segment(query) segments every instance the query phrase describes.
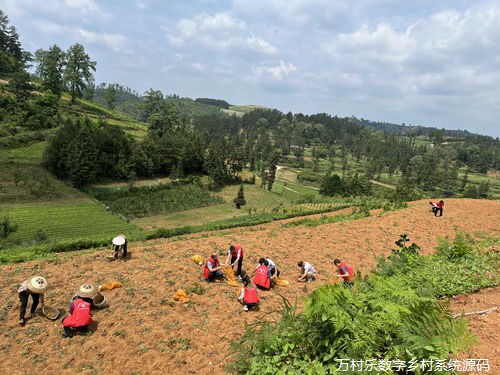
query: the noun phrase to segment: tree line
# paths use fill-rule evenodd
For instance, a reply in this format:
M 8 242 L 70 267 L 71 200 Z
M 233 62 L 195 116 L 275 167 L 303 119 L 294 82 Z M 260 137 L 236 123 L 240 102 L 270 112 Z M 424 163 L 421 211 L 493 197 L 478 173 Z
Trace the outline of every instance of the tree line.
M 484 196 L 488 186 L 475 187 L 467 179 L 468 173 L 459 180 L 458 171 L 465 168 L 468 172 L 481 173 L 500 168 L 499 139 L 462 132 L 423 129 L 418 138 L 415 132 L 397 132 L 392 125 L 367 126 L 366 121 L 350 117 L 343 118 L 323 113 L 310 115 L 286 113 L 273 109 L 256 109 L 240 117 L 226 114 L 220 110 L 230 105 L 223 100 L 206 98 L 190 99 L 152 89 L 141 95 L 118 84 L 94 85 L 93 76 L 96 66 L 81 44 L 75 44 L 65 51 L 53 44 L 48 50 L 38 49 L 33 56 L 22 49 L 16 29 L 9 25 L 8 17 L 0 10 L 0 75 L 8 77 L 9 85 L 3 85 L 0 97 L 0 135 L 14 136 L 24 131 L 58 128 L 48 143 L 43 164 L 57 176 L 80 187 L 101 179 L 130 179 L 163 175 L 178 177 L 193 174 L 208 174 L 214 186 L 239 181 L 239 173 L 246 167 L 259 178 L 263 187 L 272 190 L 278 164 L 287 164 L 308 170 L 321 187 L 321 192 L 326 195 L 370 195 L 369 180 L 385 174 L 400 176 L 397 192 L 414 196 L 423 191 L 448 196 L 463 194 Z M 62 118 L 59 112 L 60 98 L 65 91 L 70 95 L 72 104 L 81 96 L 97 101 L 111 109 L 132 108 L 135 117 L 149 126 L 144 139 L 135 140 L 120 128 L 102 121 L 94 122 L 84 118 Z M 363 166 L 362 171 L 353 169 L 353 161 Z M 26 71 L 34 65 L 34 76 Z M 306 157 L 306 150 L 310 150 L 311 156 Z M 391 131 L 379 130 L 385 126 Z

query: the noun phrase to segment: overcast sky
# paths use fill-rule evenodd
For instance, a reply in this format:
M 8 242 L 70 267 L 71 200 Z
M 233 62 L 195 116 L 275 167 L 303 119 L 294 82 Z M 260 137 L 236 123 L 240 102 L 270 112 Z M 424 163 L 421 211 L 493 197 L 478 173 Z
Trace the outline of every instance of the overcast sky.
M 322 112 L 340 116 L 354 116 L 371 120 L 459 129 L 500 137 L 500 1 L 424 0 L 361 0 L 351 1 L 329 0 L 103 0 L 0 0 L 0 7 L 17 29 L 24 49 L 33 52 L 38 48 L 47 49 L 55 43 L 65 50 L 74 43 L 81 43 L 93 60 L 97 61 L 96 83 L 120 83 L 142 94 L 150 88 L 190 98 L 207 97 L 225 100 L 234 105 L 254 104 L 275 108 L 283 112 L 311 114 Z

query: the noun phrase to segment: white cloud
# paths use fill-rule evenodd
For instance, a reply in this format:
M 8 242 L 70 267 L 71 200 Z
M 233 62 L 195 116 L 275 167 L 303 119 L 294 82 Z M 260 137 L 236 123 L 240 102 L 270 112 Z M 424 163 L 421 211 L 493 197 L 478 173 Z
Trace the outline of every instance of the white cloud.
M 182 47 L 187 47 L 195 45 L 200 45 L 205 48 L 221 51 L 234 49 L 239 50 L 248 50 L 265 54 L 273 54 L 277 52 L 277 48 L 270 43 L 248 31 L 247 26 L 244 22 L 226 13 L 219 13 L 212 15 L 204 14 L 198 15 L 193 18 L 189 19 L 184 18 L 177 22 L 175 33 L 168 32 L 167 37 L 168 41 L 175 46 Z
M 99 13 L 103 12 L 101 10 L 93 0 L 65 0 L 64 3 L 69 9 L 76 10 L 83 14 L 92 13 Z
M 291 63 L 286 62 L 281 59 L 279 65 L 273 66 L 259 66 L 254 68 L 254 73 L 259 77 L 266 76 L 270 76 L 277 80 L 281 80 L 284 76 L 288 76 L 291 73 L 297 71 L 297 68 Z
M 114 33 L 97 33 L 80 28 L 76 29 L 74 33 L 79 36 L 82 40 L 90 43 L 99 44 L 103 45 L 112 49 L 113 51 L 118 52 L 122 51 L 126 39 L 123 35 Z

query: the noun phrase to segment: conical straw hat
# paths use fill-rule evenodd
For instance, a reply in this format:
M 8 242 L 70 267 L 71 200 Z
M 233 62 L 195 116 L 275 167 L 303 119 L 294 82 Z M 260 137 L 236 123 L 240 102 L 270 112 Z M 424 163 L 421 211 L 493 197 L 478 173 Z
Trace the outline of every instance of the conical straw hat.
M 76 294 L 82 297 L 92 298 L 98 294 L 98 289 L 94 285 L 88 284 L 84 284 L 80 286 Z
M 125 245 L 126 239 L 124 235 L 120 235 L 116 237 L 115 236 L 112 240 L 112 243 L 117 246 Z
M 43 293 L 47 290 L 48 286 L 47 280 L 44 277 L 40 276 L 35 276 L 28 280 L 27 286 L 30 291 L 34 293 Z

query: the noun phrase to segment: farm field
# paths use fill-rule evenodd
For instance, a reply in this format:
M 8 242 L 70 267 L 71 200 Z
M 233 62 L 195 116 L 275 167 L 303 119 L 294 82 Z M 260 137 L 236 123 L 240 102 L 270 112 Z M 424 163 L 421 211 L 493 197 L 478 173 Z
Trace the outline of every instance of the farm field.
M 281 305 L 279 293 L 301 308 L 305 298 L 316 287 L 330 282 L 335 274 L 332 259 L 339 257 L 363 273 L 373 268 L 377 254 L 389 255 L 400 234 L 405 233 L 420 246 L 424 255 L 435 252 L 438 237 L 454 237 L 458 229 L 490 244 L 489 250 L 497 250 L 500 237 L 500 201 L 460 199 L 447 199 L 443 217 L 434 217 L 429 213 L 427 199 L 410 203 L 407 209 L 388 212 L 373 211 L 371 216 L 359 220 L 327 224 L 314 227 L 299 226 L 285 227 L 285 223 L 294 219 L 250 227 L 213 232 L 198 233 L 174 238 L 130 243 L 131 260 L 108 262 L 109 250 L 103 249 L 83 254 L 76 252 L 60 254 L 55 258 L 2 266 L 0 281 L 4 287 L 0 291 L 0 348 L 0 372 L 14 374 L 46 373 L 135 374 L 175 373 L 180 374 L 223 374 L 229 361 L 229 341 L 240 336 L 246 324 L 261 318 L 269 319 L 278 316 Z M 46 277 L 52 286 L 46 295 L 46 303 L 66 311 L 75 289 L 85 282 L 100 284 L 113 281 L 122 281 L 123 287 L 106 292 L 109 308 L 94 311 L 95 327 L 86 335 L 78 335 L 71 339 L 60 338 L 62 328 L 59 321 L 52 322 L 39 315 L 22 328 L 17 325 L 19 305 L 16 292 L 18 284 L 36 272 Z M 261 311 L 245 313 L 236 300 L 238 289 L 223 283 L 208 284 L 203 281 L 201 268 L 189 258 L 196 253 L 207 257 L 213 250 L 225 255 L 229 244 L 241 243 L 245 249 L 244 269 L 251 271 L 261 256 L 272 258 L 282 270 L 282 278 L 290 281 L 290 285 L 261 293 Z M 480 340 L 480 344 L 466 353 L 457 354 L 457 358 L 485 358 L 489 360 L 491 374 L 500 373 L 499 334 L 500 314 L 498 310 L 487 315 L 471 316 L 471 328 Z M 499 304 L 500 290 L 496 287 L 465 296 L 457 296 L 451 306 L 454 312 L 469 312 L 489 308 Z M 298 259 L 311 262 L 318 271 L 318 279 L 312 284 L 296 284 Z M 173 301 L 172 296 L 180 288 L 188 291 L 192 300 L 186 304 Z M 347 209 L 323 215 L 331 216 L 351 211 Z
M 33 245 L 37 244 L 36 237 L 47 237 L 43 242 L 49 243 L 86 238 L 111 238 L 118 233 L 123 233 L 131 237 L 140 233 L 139 229 L 106 211 L 102 205 L 88 198 L 61 200 L 49 202 L 14 204 L 8 204 L 0 206 L 0 217 L 8 216 L 11 223 L 18 226 L 18 230 L 10 235 L 7 240 L 7 244 L 25 243 L 33 240 Z

